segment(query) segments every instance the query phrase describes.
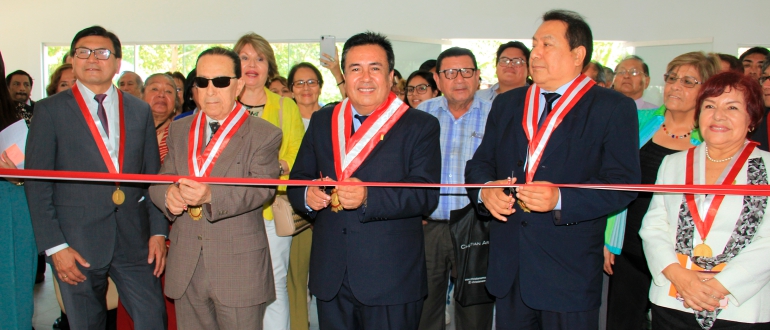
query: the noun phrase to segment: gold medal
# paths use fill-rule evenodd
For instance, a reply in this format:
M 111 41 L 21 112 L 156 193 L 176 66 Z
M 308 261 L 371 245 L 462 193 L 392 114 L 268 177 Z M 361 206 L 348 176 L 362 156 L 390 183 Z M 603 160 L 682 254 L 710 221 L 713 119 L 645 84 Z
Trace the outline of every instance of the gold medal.
M 112 197 L 112 201 L 117 205 L 121 205 L 123 204 L 125 200 L 125 196 L 124 192 L 119 189 L 119 187 L 113 192 Z
M 524 212 L 528 213 L 532 212 L 531 211 L 522 200 L 518 199 L 517 202 L 520 207 Z
M 188 207 L 188 212 L 191 218 L 196 221 L 200 220 L 202 217 L 202 206 L 192 206 Z
M 336 213 L 342 210 L 343 210 L 343 208 L 340 203 L 338 193 L 337 195 L 337 190 L 336 188 L 332 190 L 330 205 L 332 211 Z
M 701 243 L 694 247 L 693 252 L 692 252 L 694 257 L 712 257 L 713 255 L 712 249 L 707 245 L 705 243 Z

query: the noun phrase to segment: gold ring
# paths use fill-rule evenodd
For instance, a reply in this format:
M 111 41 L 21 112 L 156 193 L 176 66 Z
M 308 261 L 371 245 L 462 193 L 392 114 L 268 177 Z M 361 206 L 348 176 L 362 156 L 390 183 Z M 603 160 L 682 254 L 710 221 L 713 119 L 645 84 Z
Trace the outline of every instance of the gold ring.
M 62 275 L 62 277 L 66 279 L 67 278 L 69 277 L 66 275 Z

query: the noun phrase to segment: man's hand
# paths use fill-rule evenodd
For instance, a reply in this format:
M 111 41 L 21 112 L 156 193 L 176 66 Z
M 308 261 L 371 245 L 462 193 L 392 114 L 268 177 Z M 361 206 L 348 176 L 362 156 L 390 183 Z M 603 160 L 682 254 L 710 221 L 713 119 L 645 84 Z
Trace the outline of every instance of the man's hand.
M 615 255 L 609 251 L 606 245 L 603 249 L 604 253 L 604 263 L 603 270 L 609 275 L 613 275 L 613 272 L 612 267 L 614 264 L 615 259 Z
M 491 187 L 489 188 L 481 188 L 481 199 L 484 205 L 490 212 L 492 216 L 501 221 L 506 222 L 508 216 L 515 212 L 513 208 L 513 204 L 515 200 L 513 197 L 504 193 L 504 188 L 500 187 Z M 516 182 L 516 178 L 511 178 L 513 179 L 499 180 L 490 182 L 487 184 L 512 184 Z
M 557 205 L 559 198 L 559 189 L 555 187 L 531 186 L 525 185 L 517 188 L 517 192 L 516 197 L 523 202 L 531 211 L 542 212 L 552 211 Z M 533 184 L 551 184 L 551 182 L 541 181 L 534 181 Z
M 697 311 L 701 311 L 705 309 L 711 311 L 720 306 L 720 300 L 724 299 L 724 295 L 717 290 L 706 284 L 709 280 L 705 280 L 699 276 L 699 272 L 683 268 L 680 264 L 675 263 L 666 267 L 662 272 L 666 278 L 670 280 L 683 300 L 683 305 L 687 308 L 691 308 Z
M 170 184 L 165 194 L 166 198 L 165 205 L 169 212 L 174 215 L 180 215 L 186 210 L 187 204 L 182 198 L 180 188 L 175 184 Z
M 307 190 L 306 201 L 307 205 L 315 211 L 319 211 L 327 207 L 330 203 L 331 197 L 324 192 L 321 187 L 315 186 L 309 186 Z M 335 181 L 326 176 L 325 178 L 319 179 L 322 181 Z
M 90 264 L 77 252 L 71 247 L 66 248 L 51 255 L 53 266 L 62 282 L 72 285 L 76 285 L 85 281 L 86 277 L 81 273 L 76 264 L 76 262 L 85 267 L 90 267 Z
M 349 210 L 358 208 L 366 201 L 368 192 L 367 187 L 363 186 L 338 186 L 337 191 L 339 198 L 341 206 L 345 209 Z M 346 182 L 363 182 L 356 178 L 349 178 L 342 181 Z
M 187 205 L 195 206 L 205 204 L 211 202 L 211 193 L 210 186 L 207 184 L 184 178 L 179 179 L 179 187 L 182 199 L 184 200 Z
M 164 236 L 152 236 L 149 240 L 149 245 L 148 264 L 155 262 L 155 268 L 153 273 L 156 277 L 160 277 L 165 269 L 167 253 L 166 255 L 166 245 Z

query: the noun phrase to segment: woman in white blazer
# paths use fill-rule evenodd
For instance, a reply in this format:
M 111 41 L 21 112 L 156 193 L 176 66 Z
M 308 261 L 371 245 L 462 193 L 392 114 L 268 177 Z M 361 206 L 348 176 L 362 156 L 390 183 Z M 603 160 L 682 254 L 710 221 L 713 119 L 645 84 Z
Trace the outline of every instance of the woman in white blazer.
M 653 281 L 650 291 L 653 329 L 770 329 L 770 236 L 770 224 L 766 217 L 768 197 L 731 195 L 724 196 L 660 193 L 655 195 L 644 219 L 640 233 Z M 747 137 L 760 121 L 764 113 L 761 88 L 757 81 L 741 74 L 728 72 L 712 76 L 702 87 L 698 97 L 696 115 L 704 143 L 689 150 L 667 156 L 661 165 L 657 180 L 658 184 L 733 184 L 767 185 L 770 153 L 758 149 Z

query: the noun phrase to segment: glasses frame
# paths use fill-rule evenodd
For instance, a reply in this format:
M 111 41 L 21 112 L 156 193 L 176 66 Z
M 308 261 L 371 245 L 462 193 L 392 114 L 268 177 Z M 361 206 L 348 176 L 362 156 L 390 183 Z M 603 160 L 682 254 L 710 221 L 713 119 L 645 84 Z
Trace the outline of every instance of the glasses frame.
M 473 77 L 478 69 L 472 68 L 458 68 L 456 69 L 447 69 L 436 72 L 440 75 L 442 73 L 444 73 L 445 78 L 451 80 L 456 78 L 459 73 L 463 78 L 468 79 Z M 468 73 L 467 75 L 465 74 Z
M 758 80 L 760 84 L 761 85 L 762 85 L 768 80 L 770 80 L 770 75 L 764 75 L 766 76 L 761 76 Z
M 643 72 L 645 71 L 640 71 L 634 68 L 634 69 L 629 70 L 625 70 L 615 71 L 614 74 L 616 76 L 625 76 L 627 75 L 632 77 L 637 76 L 645 76 L 647 75 Z
M 290 90 L 294 88 L 295 86 L 298 88 L 302 89 L 307 84 L 308 88 L 310 88 L 316 86 L 320 86 L 320 81 L 317 79 L 309 79 L 305 80 L 299 80 L 291 83 L 289 87 Z
M 106 60 L 110 58 L 112 56 L 113 52 L 109 49 L 103 48 L 92 49 L 84 47 L 77 47 L 73 52 L 73 57 L 81 59 L 89 59 L 93 53 L 94 57 L 99 60 Z M 83 57 L 79 56 L 78 50 L 87 50 L 88 52 L 87 56 Z M 106 53 L 106 57 L 104 58 L 100 58 L 100 55 L 98 55 L 97 51 L 101 51 Z
M 208 88 L 209 84 L 210 81 L 211 83 L 216 88 L 225 88 L 229 87 L 232 83 L 233 78 L 234 79 L 238 79 L 237 77 L 223 76 L 220 76 L 212 78 L 199 77 L 195 77 L 193 82 L 195 87 L 202 89 Z M 219 81 L 226 81 L 221 78 L 227 78 L 227 84 L 222 86 L 218 86 L 218 84 L 213 80 L 219 79 Z M 199 82 L 201 81 L 206 81 L 205 86 L 200 86 Z
M 502 56 L 498 59 L 498 66 L 509 67 L 525 66 L 527 63 L 526 59 L 517 57 L 518 58 L 510 58 Z M 519 64 L 512 63 L 518 60 Z
M 689 88 L 693 88 L 702 83 L 695 78 L 690 76 L 676 77 L 672 77 L 672 81 L 669 81 L 669 77 L 673 75 L 669 73 L 665 73 L 667 74 L 664 74 L 664 82 L 667 84 L 673 84 L 678 81 L 684 87 Z M 686 78 L 690 78 L 694 80 L 695 82 L 696 83 L 691 86 L 687 85 L 684 80 Z
M 406 91 L 406 95 L 419 95 L 427 93 L 427 89 L 429 88 L 433 89 L 430 85 L 426 84 L 418 84 L 420 85 L 412 86 L 407 86 Z M 422 88 L 420 92 L 420 89 L 417 88 Z M 410 91 L 411 88 L 411 93 Z

